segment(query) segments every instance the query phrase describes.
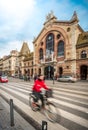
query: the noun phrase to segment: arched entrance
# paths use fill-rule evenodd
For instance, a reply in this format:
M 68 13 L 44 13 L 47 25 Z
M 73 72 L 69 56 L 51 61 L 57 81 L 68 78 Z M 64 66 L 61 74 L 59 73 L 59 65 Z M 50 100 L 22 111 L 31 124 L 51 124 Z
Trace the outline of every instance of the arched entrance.
M 41 68 L 39 68 L 38 73 L 39 74 L 41 74 Z
M 25 68 L 24 70 L 24 74 L 27 74 L 27 70 Z
M 33 67 L 31 70 L 31 78 L 33 75 Z
M 53 79 L 54 73 L 54 68 L 51 66 L 47 66 L 46 68 L 45 66 L 44 72 L 45 78 L 48 79 Z
M 80 68 L 80 75 L 82 80 L 86 80 L 87 78 L 87 66 L 86 65 L 82 65 Z
M 61 67 L 59 67 L 59 77 L 62 77 L 63 72 L 63 68 Z
M 29 68 L 27 73 L 28 73 L 29 76 L 30 74 L 30 70 Z

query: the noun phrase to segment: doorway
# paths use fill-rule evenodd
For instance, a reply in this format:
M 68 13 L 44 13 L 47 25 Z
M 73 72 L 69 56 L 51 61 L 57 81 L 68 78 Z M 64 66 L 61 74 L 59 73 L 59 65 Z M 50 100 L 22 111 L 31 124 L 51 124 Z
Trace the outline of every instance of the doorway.
M 54 68 L 51 66 L 47 66 L 46 68 L 45 66 L 44 72 L 45 78 L 48 79 L 53 79 L 54 73 Z
M 59 77 L 62 77 L 63 72 L 63 68 L 61 67 L 59 67 Z
M 82 65 L 80 68 L 80 70 L 81 80 L 86 80 L 87 78 L 87 70 L 88 72 L 87 67 L 86 65 Z

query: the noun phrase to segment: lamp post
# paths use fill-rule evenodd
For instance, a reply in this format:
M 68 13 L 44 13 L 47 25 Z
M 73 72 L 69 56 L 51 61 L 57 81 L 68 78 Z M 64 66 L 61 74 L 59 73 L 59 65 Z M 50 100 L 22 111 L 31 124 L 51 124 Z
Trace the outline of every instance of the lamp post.
M 53 85 L 54 83 L 54 59 L 53 61 Z
M 51 56 L 53 67 L 53 85 L 55 83 L 54 80 L 54 52 L 52 52 L 52 58 Z

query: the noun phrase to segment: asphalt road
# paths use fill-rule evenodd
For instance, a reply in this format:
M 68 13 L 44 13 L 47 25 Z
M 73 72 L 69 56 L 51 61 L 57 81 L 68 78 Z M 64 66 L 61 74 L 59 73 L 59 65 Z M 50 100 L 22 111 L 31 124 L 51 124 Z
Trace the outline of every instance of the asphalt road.
M 30 116 L 36 121 L 34 122 L 39 124 L 39 127 L 41 127 L 41 121 L 44 120 L 48 122 L 48 130 L 54 130 L 52 129 L 59 130 L 87 130 L 88 128 L 88 82 L 82 82 L 72 83 L 68 83 L 56 82 L 56 80 L 54 85 L 53 82 L 54 81 L 46 81 L 46 84 L 52 88 L 53 90 L 53 94 L 54 98 L 51 100 L 56 104 L 58 111 L 58 118 L 57 123 L 54 124 L 47 120 L 43 113 L 39 112 L 34 113 L 30 108 L 30 111 L 29 109 L 29 94 L 31 91 L 32 86 L 33 82 L 27 82 L 22 80 L 11 78 L 10 78 L 8 83 L 0 84 L 0 91 L 2 92 L 1 96 L 6 100 L 9 100 L 10 97 L 13 97 L 14 99 L 15 105 L 17 105 L 17 102 L 18 100 L 21 105 L 23 102 L 23 106 L 19 105 L 17 106 L 19 109 L 21 111 L 24 105 L 24 111 L 28 111 L 29 110 L 30 112 L 30 115 L 28 112 L 28 116 Z M 27 118 L 25 119 L 30 121 L 29 122 L 31 121 L 28 119 Z M 33 124 L 35 128 L 35 126 L 33 123 L 32 126 Z

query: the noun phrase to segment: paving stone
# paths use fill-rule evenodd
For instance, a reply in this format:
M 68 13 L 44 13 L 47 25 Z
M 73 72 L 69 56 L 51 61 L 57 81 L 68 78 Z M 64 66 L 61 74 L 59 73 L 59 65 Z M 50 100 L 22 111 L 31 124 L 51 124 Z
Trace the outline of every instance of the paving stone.
M 8 104 L 0 97 L 0 130 L 35 130 L 35 128 L 34 128 L 24 119 L 15 111 L 14 112 L 14 126 L 10 126 L 10 109 Z

